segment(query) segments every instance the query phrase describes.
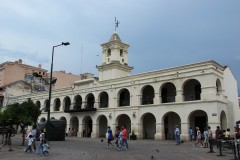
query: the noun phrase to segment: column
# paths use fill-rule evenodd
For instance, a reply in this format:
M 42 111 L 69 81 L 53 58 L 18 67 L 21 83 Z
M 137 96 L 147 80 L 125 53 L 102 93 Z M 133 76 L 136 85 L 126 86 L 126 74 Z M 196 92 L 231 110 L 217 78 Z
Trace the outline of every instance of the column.
M 95 138 L 99 137 L 99 131 L 98 127 L 99 129 L 99 124 L 92 124 L 92 129 L 91 138 Z
M 155 92 L 154 104 L 160 104 L 161 102 L 161 96 L 159 92 L 157 92 L 156 94 Z
M 189 141 L 190 139 L 188 129 L 189 131 L 188 127 L 189 129 L 189 124 L 186 122 L 182 122 L 181 125 L 181 132 L 180 139 L 185 141 Z
M 99 101 L 95 101 L 94 106 L 94 108 L 100 108 L 100 102 Z
M 82 134 L 83 130 L 83 126 L 85 126 L 83 124 L 79 124 L 79 129 L 77 135 L 77 137 L 83 137 L 83 132 Z
M 183 90 L 176 90 L 176 102 L 183 102 L 184 100 L 183 101 L 184 97 L 183 94 Z
M 163 130 L 164 126 L 164 124 L 160 122 L 156 122 L 156 129 L 155 140 L 163 140 L 164 138 Z

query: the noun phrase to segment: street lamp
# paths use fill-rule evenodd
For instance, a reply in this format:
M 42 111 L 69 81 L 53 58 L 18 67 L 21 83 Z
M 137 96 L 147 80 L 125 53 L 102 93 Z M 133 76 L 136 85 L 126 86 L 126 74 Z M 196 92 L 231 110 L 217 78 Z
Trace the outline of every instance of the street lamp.
M 49 92 L 49 104 L 45 107 L 47 107 L 47 124 L 49 122 L 50 118 L 50 111 L 51 97 L 52 86 L 52 82 L 53 80 L 52 79 L 53 65 L 54 49 L 56 47 L 58 47 L 63 45 L 66 46 L 71 44 L 68 42 L 61 42 L 63 43 L 55 46 L 53 46 L 52 50 L 52 54 L 51 69 L 50 77 Z

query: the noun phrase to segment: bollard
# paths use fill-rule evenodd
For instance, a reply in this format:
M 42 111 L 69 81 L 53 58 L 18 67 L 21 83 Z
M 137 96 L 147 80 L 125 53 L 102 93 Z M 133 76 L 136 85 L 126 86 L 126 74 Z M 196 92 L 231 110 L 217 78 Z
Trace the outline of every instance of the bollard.
M 236 145 L 237 147 L 238 159 L 239 160 L 240 159 L 239 154 L 239 144 L 240 146 L 239 141 Z

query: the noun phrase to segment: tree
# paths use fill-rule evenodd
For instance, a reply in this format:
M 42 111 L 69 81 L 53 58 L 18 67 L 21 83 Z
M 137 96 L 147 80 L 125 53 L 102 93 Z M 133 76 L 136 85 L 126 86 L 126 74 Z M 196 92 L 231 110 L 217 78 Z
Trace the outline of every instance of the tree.
M 36 104 L 35 105 L 31 99 L 28 99 L 28 100 L 20 104 L 19 103 L 15 103 L 11 105 L 7 106 L 6 110 L 3 111 L 2 116 L 0 113 L 0 124 L 6 125 L 8 122 L 10 125 L 14 125 L 14 124 L 21 127 L 21 129 L 23 136 L 22 145 L 24 145 L 24 140 L 26 132 L 25 131 L 25 126 L 34 125 L 36 124 L 38 118 L 41 113 L 41 111 Z

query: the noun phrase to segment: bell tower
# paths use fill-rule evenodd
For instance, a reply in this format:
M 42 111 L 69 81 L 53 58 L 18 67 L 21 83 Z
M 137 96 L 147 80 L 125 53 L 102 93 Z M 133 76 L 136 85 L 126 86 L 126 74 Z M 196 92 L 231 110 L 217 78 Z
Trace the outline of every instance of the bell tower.
M 108 42 L 101 45 L 102 47 L 102 65 L 98 66 L 97 67 L 97 68 L 99 72 L 99 80 L 105 80 L 112 79 L 129 76 L 131 75 L 131 70 L 134 68 L 130 66 L 128 66 L 128 49 L 129 45 L 125 43 L 122 42 L 119 36 L 115 31 Z

